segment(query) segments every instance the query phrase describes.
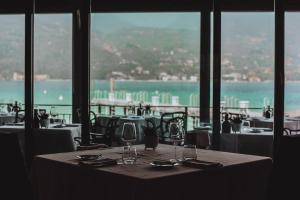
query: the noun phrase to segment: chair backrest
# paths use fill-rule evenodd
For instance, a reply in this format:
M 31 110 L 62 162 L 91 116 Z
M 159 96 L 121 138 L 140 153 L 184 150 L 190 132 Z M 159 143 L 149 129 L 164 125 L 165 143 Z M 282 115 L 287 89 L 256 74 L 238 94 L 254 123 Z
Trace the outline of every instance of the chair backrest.
M 32 188 L 29 179 L 25 164 L 24 158 L 21 151 L 18 135 L 15 133 L 4 133 L 0 132 L 0 155 L 2 160 L 1 165 L 0 175 L 2 184 L 1 189 L 1 195 L 7 199 L 13 200 L 22 199 L 33 199 Z
M 196 142 L 197 148 L 206 149 L 210 148 L 210 139 L 208 130 L 199 130 L 196 134 Z
M 97 116 L 95 112 L 90 110 L 89 112 L 90 116 L 90 120 L 89 120 L 90 122 L 89 127 L 90 125 L 91 132 L 95 132 L 96 124 Z M 79 107 L 77 110 L 77 113 L 79 121 L 81 121 L 81 111 Z
M 110 118 L 105 128 L 105 135 L 106 139 L 110 142 L 109 143 L 113 141 L 115 138 L 115 132 L 118 127 L 120 127 L 119 120 L 121 118 L 113 116 L 114 117 Z
M 25 110 L 17 110 L 17 112 L 15 114 L 15 123 L 22 122 L 25 120 Z
M 108 119 L 107 123 L 105 125 L 98 123 L 96 123 L 90 134 L 91 134 L 91 139 L 93 143 L 103 143 L 109 146 L 112 146 L 112 144 L 115 140 L 116 141 L 115 135 L 116 129 L 120 127 L 120 120 L 119 122 L 120 117 L 112 116 L 112 117 Z
M 147 118 L 145 119 L 146 123 L 146 126 L 142 126 L 144 134 L 146 135 L 157 134 L 157 127 L 154 119 L 152 118 Z
M 95 112 L 93 111 L 89 111 L 90 115 L 90 121 L 91 125 L 94 125 L 96 122 L 97 116 Z
M 177 122 L 185 132 L 186 130 L 186 113 L 182 111 L 177 111 L 179 112 L 172 112 L 164 113 L 161 115 L 160 126 L 160 135 L 163 137 L 169 137 L 169 126 L 171 122 Z
M 293 135 L 300 134 L 300 129 L 296 129 L 284 128 L 284 135 Z

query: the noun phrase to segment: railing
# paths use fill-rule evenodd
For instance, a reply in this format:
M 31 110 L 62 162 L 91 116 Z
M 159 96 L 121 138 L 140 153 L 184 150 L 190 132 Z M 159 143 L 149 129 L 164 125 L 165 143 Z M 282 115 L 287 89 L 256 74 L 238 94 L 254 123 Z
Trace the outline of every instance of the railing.
M 151 114 L 154 115 L 160 116 L 162 113 L 167 112 L 183 111 L 187 113 L 187 124 L 186 126 L 188 130 L 200 125 L 200 111 L 199 107 L 194 106 L 174 105 L 151 105 Z M 104 104 L 91 104 L 91 109 L 98 115 L 96 116 L 103 115 L 120 115 L 137 114 L 138 104 L 125 105 Z M 57 113 L 56 118 L 64 119 L 68 123 L 72 122 L 72 105 L 68 104 L 35 104 L 33 108 L 40 109 L 46 109 L 50 115 L 54 107 Z M 232 114 L 245 114 L 248 116 L 262 116 L 262 112 L 263 108 L 255 107 L 248 108 L 230 107 L 221 107 L 220 113 L 226 112 Z M 0 103 L 0 109 L 5 111 L 5 107 L 9 104 L 5 103 Z M 211 112 L 212 115 L 212 108 L 210 108 Z M 221 114 L 221 121 L 223 115 Z M 24 107 L 24 104 L 20 105 Z
M 72 105 L 66 104 L 34 104 L 34 109 L 46 109 L 47 113 L 51 114 L 53 114 L 49 116 L 65 120 L 66 123 L 68 123 L 72 122 Z M 7 109 L 7 105 L 9 105 L 13 106 L 13 104 L 11 103 L 0 103 L 0 110 L 3 112 L 9 112 Z M 18 104 L 18 107 L 19 105 L 22 109 L 26 106 L 23 104 Z M 55 107 L 55 113 L 52 113 L 54 112 L 53 107 Z M 53 112 L 51 113 L 51 108 Z

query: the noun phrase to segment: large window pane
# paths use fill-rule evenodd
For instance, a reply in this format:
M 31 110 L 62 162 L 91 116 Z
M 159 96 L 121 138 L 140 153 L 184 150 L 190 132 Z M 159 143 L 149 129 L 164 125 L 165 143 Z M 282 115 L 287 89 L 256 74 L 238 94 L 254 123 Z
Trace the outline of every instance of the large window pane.
M 91 60 L 91 104 L 110 105 L 116 105 L 125 106 L 131 104 L 138 105 L 141 101 L 144 104 L 151 104 L 155 109 L 157 114 L 161 112 L 180 110 L 184 110 L 184 107 L 189 107 L 189 114 L 199 116 L 199 86 L 200 34 L 200 13 L 119 13 L 109 14 L 92 14 Z M 101 112 L 102 114 L 110 112 L 108 108 L 102 107 Z M 123 108 L 116 108 L 116 114 L 123 114 Z M 91 107 L 95 110 L 95 106 Z
M 248 107 L 247 112 L 250 116 L 262 116 L 262 110 L 265 105 L 266 108 L 269 104 L 273 108 L 274 84 L 274 13 L 222 13 L 222 42 L 221 65 L 222 69 L 221 74 L 221 104 L 225 107 L 232 107 L 238 109 L 228 109 L 234 112 L 240 112 L 240 107 Z
M 24 73 L 25 69 L 24 65 L 25 33 L 25 15 L 0 15 L 0 47 L 1 45 L 0 52 L 0 104 L 1 112 L 7 112 L 7 104 L 12 104 L 16 101 L 24 105 Z
M 34 102 L 38 108 L 46 108 L 48 113 L 51 111 L 51 105 L 55 106 L 53 110 L 60 114 L 59 118 L 65 118 L 68 122 L 71 118 L 72 90 L 72 14 L 40 14 L 35 15 L 34 38 L 34 63 L 35 67 L 34 76 L 35 80 L 34 89 Z
M 299 12 L 295 13 L 286 13 L 285 16 L 285 81 L 286 79 L 285 86 L 285 111 L 286 115 L 291 117 L 300 116 L 300 83 L 299 85 L 300 77 L 300 40 L 299 36 L 300 30 L 300 26 L 299 22 L 300 18 L 300 13 Z M 294 128 L 299 128 L 298 126 Z

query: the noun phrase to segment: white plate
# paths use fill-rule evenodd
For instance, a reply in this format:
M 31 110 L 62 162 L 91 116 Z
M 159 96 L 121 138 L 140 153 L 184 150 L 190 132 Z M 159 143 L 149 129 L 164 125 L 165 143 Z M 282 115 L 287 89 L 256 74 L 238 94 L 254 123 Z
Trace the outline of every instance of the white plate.
M 253 129 L 248 132 L 253 133 L 262 133 L 264 131 L 261 129 L 251 128 Z
M 170 169 L 180 164 L 178 163 L 173 163 L 169 161 L 154 161 L 149 164 L 155 168 L 162 169 Z
M 96 154 L 89 155 L 91 154 L 87 155 L 81 155 L 75 156 L 78 158 L 83 161 L 94 160 L 96 160 L 102 157 L 102 155 L 100 154 L 94 155 Z

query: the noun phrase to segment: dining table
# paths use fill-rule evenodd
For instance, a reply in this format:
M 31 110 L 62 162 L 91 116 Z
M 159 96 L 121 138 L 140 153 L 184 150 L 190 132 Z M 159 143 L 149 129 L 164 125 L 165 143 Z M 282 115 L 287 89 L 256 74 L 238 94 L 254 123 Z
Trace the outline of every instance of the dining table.
M 269 118 L 261 117 L 251 117 L 246 120 L 250 121 L 250 126 L 253 127 L 258 127 L 269 128 L 273 129 L 274 119 L 274 117 Z M 300 129 L 300 118 L 286 117 L 284 119 L 284 128 L 295 129 Z
M 247 128 L 242 128 L 240 132 L 220 133 L 220 149 L 221 151 L 237 153 L 265 156 L 272 157 L 273 153 L 273 143 L 274 133 L 271 128 L 255 127 L 251 127 Z M 187 134 L 190 143 L 194 143 L 199 147 L 208 147 L 208 149 L 211 144 L 212 138 L 212 127 L 205 127 L 196 127 L 192 130 L 188 131 Z
M 76 144 L 73 137 L 81 137 L 81 124 L 58 124 L 52 123 L 54 124 L 50 124 L 49 128 L 41 128 L 33 129 L 34 139 L 34 146 L 36 154 L 45 154 L 63 152 L 76 151 Z M 7 133 L 14 133 L 18 135 L 20 146 L 22 151 L 24 151 L 25 138 L 25 134 L 24 123 L 13 123 L 1 126 L 0 127 L 0 132 Z
M 220 148 L 222 151 L 238 153 L 247 154 L 266 156 L 272 157 L 273 155 L 273 148 L 274 132 L 272 131 L 261 131 L 263 132 L 254 133 L 248 132 L 234 133 L 228 134 L 224 133 L 220 135 Z
M 144 145 L 135 145 L 137 152 L 137 159 L 136 163 L 127 165 L 120 162 L 122 155 L 122 147 L 118 147 L 63 153 L 43 155 L 39 155 L 34 158 L 31 176 L 37 200 L 80 200 L 84 199 L 127 200 L 164 200 L 168 199 L 177 200 L 190 199 L 231 200 L 261 200 L 265 199 L 272 166 L 272 159 L 267 157 L 248 155 L 201 149 L 197 149 L 197 162 L 216 163 L 219 165 L 211 165 L 211 167 L 185 165 L 182 161 L 176 166 L 167 169 L 154 167 L 152 164 L 157 160 L 168 160 L 174 158 L 174 146 L 171 145 L 159 144 L 156 150 L 145 150 Z M 79 157 L 84 155 L 102 155 L 101 159 L 112 159 L 117 161 L 114 165 L 101 166 L 83 165 Z M 177 146 L 177 154 L 180 155 L 185 151 L 183 147 Z
M 0 125 L 5 125 L 7 123 L 13 123 L 15 120 L 15 115 L 10 114 L 6 113 L 0 113 Z

